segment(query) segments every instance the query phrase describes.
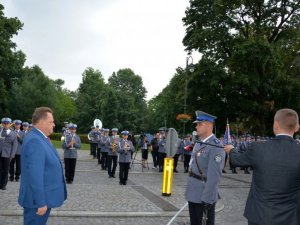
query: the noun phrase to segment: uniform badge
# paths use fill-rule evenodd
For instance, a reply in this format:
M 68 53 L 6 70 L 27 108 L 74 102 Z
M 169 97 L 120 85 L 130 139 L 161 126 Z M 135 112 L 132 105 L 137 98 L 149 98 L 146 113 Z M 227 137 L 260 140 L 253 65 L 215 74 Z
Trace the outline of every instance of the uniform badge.
M 216 155 L 214 158 L 214 160 L 218 163 L 220 163 L 222 160 L 222 156 L 220 155 Z

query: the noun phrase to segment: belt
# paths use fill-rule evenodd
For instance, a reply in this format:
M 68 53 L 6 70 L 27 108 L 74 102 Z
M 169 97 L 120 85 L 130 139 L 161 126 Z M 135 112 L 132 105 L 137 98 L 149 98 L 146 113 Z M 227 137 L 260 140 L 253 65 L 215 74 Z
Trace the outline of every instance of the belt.
M 202 181 L 206 182 L 207 178 L 208 177 L 203 177 L 194 173 L 191 171 L 189 171 L 189 176 L 197 179 Z

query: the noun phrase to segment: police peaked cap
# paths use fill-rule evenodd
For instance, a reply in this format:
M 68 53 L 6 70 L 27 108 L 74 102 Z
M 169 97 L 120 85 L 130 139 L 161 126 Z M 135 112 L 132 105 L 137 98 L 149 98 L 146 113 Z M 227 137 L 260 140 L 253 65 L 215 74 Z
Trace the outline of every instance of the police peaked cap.
M 130 134 L 129 133 L 129 131 L 125 130 L 121 132 L 121 134 L 126 135 Z
M 18 124 L 21 125 L 22 123 L 22 121 L 20 120 L 16 120 L 15 119 L 14 124 Z
M 29 125 L 29 123 L 27 122 L 23 122 L 22 125 L 24 127 L 28 127 Z
M 11 123 L 12 121 L 10 118 L 6 117 L 5 117 L 1 119 L 1 123 Z
M 68 127 L 70 129 L 77 129 L 77 125 L 75 124 L 69 124 Z
M 214 122 L 217 117 L 209 114 L 205 112 L 201 111 L 197 111 L 195 112 L 196 116 L 196 120 L 192 123 L 197 123 L 205 121 L 212 122 Z

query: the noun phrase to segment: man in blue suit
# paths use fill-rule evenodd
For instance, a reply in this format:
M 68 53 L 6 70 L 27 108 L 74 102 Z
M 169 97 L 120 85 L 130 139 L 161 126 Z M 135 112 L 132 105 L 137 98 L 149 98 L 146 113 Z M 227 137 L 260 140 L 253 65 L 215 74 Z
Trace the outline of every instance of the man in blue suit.
M 48 137 L 52 133 L 55 126 L 53 117 L 53 113 L 51 109 L 46 107 L 35 108 L 32 118 L 33 127 L 24 140 L 22 147 L 21 162 L 21 170 L 22 172 L 20 189 L 18 202 L 24 209 L 24 225 L 41 225 L 46 224 L 51 208 L 60 207 L 67 198 L 67 192 L 63 172 L 63 168 L 58 154 Z

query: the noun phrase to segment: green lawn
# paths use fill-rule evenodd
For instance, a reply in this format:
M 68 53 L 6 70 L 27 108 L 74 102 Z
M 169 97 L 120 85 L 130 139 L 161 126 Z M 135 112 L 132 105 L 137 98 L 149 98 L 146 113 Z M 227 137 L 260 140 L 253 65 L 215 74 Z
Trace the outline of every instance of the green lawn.
M 53 145 L 57 148 L 62 148 L 62 142 L 60 141 L 52 140 Z M 81 144 L 81 150 L 90 150 L 90 145 L 88 144 Z

